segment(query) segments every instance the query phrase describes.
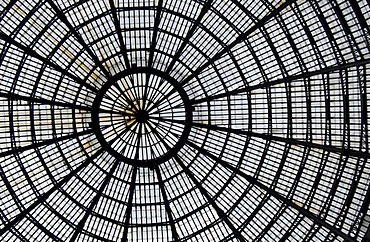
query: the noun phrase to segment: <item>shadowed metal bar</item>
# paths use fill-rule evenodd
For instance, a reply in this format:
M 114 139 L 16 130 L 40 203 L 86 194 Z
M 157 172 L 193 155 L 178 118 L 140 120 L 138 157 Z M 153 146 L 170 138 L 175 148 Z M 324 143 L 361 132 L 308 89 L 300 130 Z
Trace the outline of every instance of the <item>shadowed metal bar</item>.
M 370 50 L 370 28 L 366 21 L 366 20 L 357 1 L 353 0 L 349 0 L 350 3 L 353 9 L 361 27 L 364 32 L 363 36 L 366 43 L 367 49 Z
M 282 142 L 289 144 L 292 144 L 307 147 L 315 148 L 350 156 L 366 158 L 370 158 L 370 154 L 365 152 L 358 151 L 346 148 L 339 148 L 334 146 L 328 145 L 324 145 L 308 142 L 303 141 L 292 138 L 288 138 L 275 136 L 261 133 L 257 133 L 250 131 L 246 130 L 234 129 L 226 127 L 222 127 L 215 125 L 200 123 L 192 122 L 193 127 L 205 128 L 211 130 L 227 132 L 231 133 L 244 135 L 261 138 L 266 140 L 270 140 Z M 170 120 L 158 117 L 152 117 L 152 119 L 156 119 L 158 120 L 171 122 L 175 123 L 184 124 L 184 121 L 176 120 Z
M 191 147 L 199 151 L 200 153 L 209 157 L 224 167 L 234 172 L 242 177 L 252 184 L 255 185 L 277 199 L 281 201 L 287 205 L 293 208 L 308 218 L 312 220 L 316 223 L 328 229 L 332 232 L 341 237 L 351 242 L 355 242 L 355 239 L 346 234 L 341 231 L 320 218 L 311 213 L 310 211 L 300 206 L 295 203 L 269 187 L 265 185 L 260 182 L 255 178 L 246 174 L 237 168 L 231 165 L 227 162 L 217 157 L 210 153 L 206 150 L 189 141 L 185 142 Z
M 256 30 L 261 27 L 267 22 L 279 14 L 283 10 L 288 6 L 298 0 L 287 0 L 269 14 L 264 17 L 258 22 L 250 28 L 244 33 L 243 33 L 236 38 L 233 42 L 225 47 L 213 57 L 209 59 L 206 63 L 194 70 L 194 72 L 181 82 L 182 87 L 183 86 L 209 66 L 211 65 L 234 47 L 245 39 L 252 33 Z
M 75 138 L 81 136 L 93 133 L 94 131 L 93 129 L 90 129 L 79 132 L 73 133 L 69 135 L 62 136 L 57 138 L 45 140 L 43 140 L 37 143 L 35 143 L 28 145 L 19 147 L 6 151 L 0 153 L 0 157 L 4 157 L 12 154 L 26 151 L 31 149 L 36 148 L 43 146 L 52 144 L 58 142 L 66 140 Z
M 135 167 L 134 166 L 132 173 L 131 182 L 129 196 L 126 210 L 126 214 L 125 225 L 123 235 L 121 241 L 122 242 L 126 242 L 128 237 L 128 234 L 129 224 L 131 216 L 133 203 L 133 198 L 135 190 L 136 183 L 137 169 L 139 168 Z
M 91 57 L 95 63 L 107 77 L 111 76 L 107 69 L 105 68 L 99 59 L 91 49 L 86 43 L 81 36 L 69 21 L 65 15 L 56 5 L 53 0 L 47 0 L 48 3 L 56 13 L 60 20 L 69 28 L 71 32 L 77 39 L 80 44 L 81 44 Z
M 160 16 L 162 11 L 163 1 L 164 0 L 159 0 L 158 3 L 158 5 L 156 11 L 156 15 L 154 23 L 154 28 L 151 43 L 149 57 L 148 63 L 148 67 L 152 67 L 154 57 L 154 53 L 156 46 L 157 38 L 159 30 Z
M 165 208 L 169 221 L 169 222 L 171 229 L 173 238 L 175 242 L 178 242 L 179 240 L 174 221 L 172 214 L 171 208 L 170 208 L 168 199 L 161 173 L 160 174 L 160 170 L 158 166 L 155 166 L 155 171 L 158 179 L 159 185 L 162 195 L 164 202 Z
M 10 229 L 23 219 L 34 209 L 47 199 L 50 195 L 60 188 L 66 183 L 70 180 L 79 172 L 90 164 L 96 158 L 105 150 L 101 148 L 94 154 L 90 157 L 89 157 L 80 165 L 74 170 L 72 171 L 62 179 L 49 190 L 41 196 L 37 198 L 37 200 L 32 204 L 24 210 L 19 213 L 13 220 L 6 224 L 5 225 L 1 230 L 0 228 L 0 235 L 4 234 L 4 233 Z
M 212 4 L 213 0 L 208 0 L 203 6 L 203 7 L 199 15 L 196 20 L 193 24 L 191 28 L 188 32 L 181 45 L 178 49 L 173 58 L 171 62 L 168 66 L 166 70 L 166 73 L 169 74 L 169 73 L 172 69 L 182 53 L 186 46 L 187 45 L 188 45 L 190 39 L 193 35 L 196 29 L 197 29 L 201 22 L 203 18 L 210 8 Z
M 71 242 L 76 241 L 77 237 L 82 231 L 85 224 L 88 218 L 91 214 L 94 208 L 97 204 L 104 191 L 117 168 L 120 162 L 119 160 L 116 160 L 113 165 L 109 172 L 106 176 L 97 193 L 93 199 L 92 200 L 88 208 L 83 217 L 78 224 L 76 229 L 73 234 L 70 240 Z
M 117 33 L 121 51 L 123 54 L 124 59 L 126 67 L 126 69 L 130 68 L 130 62 L 128 58 L 128 55 L 126 45 L 125 45 L 123 36 L 121 31 L 120 24 L 118 16 L 117 8 L 116 7 L 113 0 L 109 0 L 110 7 L 112 11 L 112 14 L 115 27 Z
M 188 169 L 182 161 L 176 154 L 174 157 L 179 164 L 182 168 L 185 173 L 192 181 L 194 183 L 201 193 L 207 200 L 216 211 L 218 215 L 228 226 L 232 231 L 236 238 L 240 241 L 244 242 L 246 241 L 240 232 L 235 227 L 222 209 L 216 204 L 215 200 L 211 197 L 207 191 L 195 177 L 193 173 Z
M 0 93 L 0 97 L 6 98 L 10 100 L 20 100 L 29 102 L 34 103 L 44 104 L 47 105 L 56 106 L 65 107 L 73 109 L 77 109 L 81 110 L 90 111 L 91 109 L 91 107 L 75 104 L 65 102 L 61 102 L 53 100 L 49 100 L 42 98 L 27 96 L 20 95 L 18 94 L 12 93 L 6 92 L 8 93 Z
M 0 38 L 10 44 L 15 46 L 27 54 L 41 61 L 45 64 L 53 68 L 59 72 L 65 75 L 73 80 L 77 83 L 96 93 L 99 92 L 96 88 L 87 83 L 81 79 L 68 72 L 63 68 L 56 64 L 52 62 L 48 59 L 42 56 L 35 51 L 28 47 L 27 47 L 20 43 L 15 40 L 9 36 L 0 31 Z
M 370 63 L 370 59 L 362 59 L 364 60 L 348 63 L 342 64 L 335 66 L 324 68 L 319 70 L 311 71 L 296 75 L 290 76 L 280 79 L 274 81 L 266 82 L 256 85 L 234 90 L 228 91 L 227 93 L 223 93 L 207 97 L 207 98 L 196 99 L 190 100 L 191 104 L 196 104 L 221 98 L 233 95 L 241 94 L 242 93 L 273 86 L 275 85 L 292 82 L 292 81 L 302 79 L 308 78 L 316 75 L 325 74 L 349 68 L 368 64 Z
M 156 9 L 156 15 L 154 23 L 154 28 L 152 36 L 150 49 L 148 63 L 148 67 L 152 69 L 153 64 L 155 48 L 156 48 L 157 40 L 159 29 L 160 18 L 162 10 L 163 4 L 163 0 L 158 0 L 158 5 Z M 146 79 L 143 96 L 143 100 L 142 109 L 147 109 L 148 90 L 149 87 L 150 75 L 148 72 L 146 75 Z
M 367 210 L 370 203 L 370 184 L 369 182 L 366 195 L 364 200 L 363 207 L 361 209 L 362 214 L 363 212 L 363 217 L 360 226 L 365 226 L 363 225 L 367 223 L 364 219 L 366 215 L 367 217 Z M 370 240 L 370 228 L 369 226 L 362 240 L 362 242 L 369 242 Z
M 61 102 L 53 100 L 49 100 L 42 98 L 33 97 L 20 95 L 19 94 L 9 93 L 0 93 L 0 97 L 2 97 L 6 98 L 10 100 L 21 100 L 33 103 L 42 104 L 46 105 L 64 107 L 74 109 L 87 111 L 91 111 L 92 107 L 85 106 L 76 104 Z M 131 117 L 133 116 L 133 114 L 122 112 L 110 110 L 99 109 L 100 114 L 101 113 L 107 113 L 114 114 Z

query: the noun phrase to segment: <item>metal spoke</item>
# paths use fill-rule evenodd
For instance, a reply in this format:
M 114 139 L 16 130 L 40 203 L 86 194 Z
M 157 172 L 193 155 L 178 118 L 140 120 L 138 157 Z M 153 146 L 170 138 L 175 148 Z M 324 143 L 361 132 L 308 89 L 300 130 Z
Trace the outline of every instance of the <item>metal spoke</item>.
M 165 142 L 164 138 L 159 134 L 156 128 L 154 128 L 149 122 L 146 124 L 152 132 L 156 135 L 160 142 L 164 145 L 167 150 L 168 151 L 172 150 L 171 149 L 170 145 Z
M 2 235 L 9 230 L 13 228 L 16 224 L 22 220 L 34 209 L 40 205 L 45 201 L 56 191 L 73 178 L 77 174 L 91 163 L 100 155 L 101 155 L 104 150 L 105 149 L 101 148 L 93 154 L 93 155 L 89 157 L 81 164 L 78 167 L 63 178 L 49 190 L 42 195 L 43 196 L 38 197 L 36 201 L 31 204 L 30 206 L 25 209 L 12 220 L 8 223 L 1 229 L 0 230 L 0 235 Z
M 289 83 L 296 80 L 303 80 L 310 77 L 318 75 L 331 73 L 337 71 L 348 69 L 354 67 L 365 65 L 370 63 L 370 59 L 365 59 L 363 60 L 349 63 L 341 64 L 335 66 L 329 67 L 324 68 L 319 70 L 307 72 L 291 76 L 284 77 L 284 78 L 273 81 L 261 83 L 257 85 L 251 86 L 229 91 L 228 92 L 206 97 L 207 98 L 189 100 L 192 104 L 196 104 L 223 98 L 229 96 L 241 94 L 247 92 L 251 92 L 251 91 L 285 83 Z
M 166 73 L 169 74 L 185 48 L 189 43 L 190 38 L 192 37 L 194 33 L 201 23 L 202 20 L 205 15 L 211 7 L 213 0 L 207 0 L 202 9 L 199 15 L 193 24 L 191 28 L 188 32 L 181 45 L 178 49 L 173 58 L 171 62 L 168 66 L 166 70 Z
M 261 138 L 261 139 L 277 141 L 282 142 L 289 144 L 297 145 L 307 147 L 316 148 L 331 152 L 357 157 L 366 158 L 370 158 L 370 154 L 365 152 L 358 151 L 347 148 L 341 148 L 329 145 L 325 145 L 314 143 L 307 141 L 303 141 L 292 138 L 288 138 L 270 135 L 268 134 L 258 133 L 246 130 L 227 128 L 229 127 L 221 127 L 216 125 L 201 123 L 192 122 L 192 126 L 217 131 L 227 132 L 237 134 L 244 135 Z M 171 122 L 181 124 L 185 124 L 185 121 L 179 120 L 172 120 L 159 117 L 152 117 L 152 119 L 156 119 L 162 121 Z
M 137 160 L 139 157 L 139 153 L 141 145 L 140 144 L 142 136 L 143 124 L 144 123 L 139 123 L 137 138 L 137 142 L 136 149 L 135 158 L 133 158 Z
M 127 204 L 126 212 L 125 217 L 125 223 L 123 235 L 121 241 L 122 242 L 127 242 L 128 238 L 128 232 L 129 226 L 132 210 L 134 193 L 135 193 L 136 182 L 137 170 L 138 169 L 137 167 L 133 167 L 133 171 L 132 171 L 130 187 L 129 196 Z
M 85 106 L 72 103 L 62 102 L 54 100 L 49 100 L 42 98 L 32 97 L 11 93 L 0 93 L 0 97 L 8 98 L 10 100 L 20 100 L 29 102 L 34 103 L 43 104 L 53 106 L 57 106 L 74 109 L 74 110 L 78 110 L 91 111 L 92 107 Z M 131 117 L 133 116 L 133 114 L 124 112 L 115 111 L 111 110 L 99 109 L 99 112 L 102 113 L 116 114 Z
M 57 71 L 65 75 L 73 80 L 77 83 L 96 93 L 100 92 L 93 86 L 92 86 L 81 79 L 68 72 L 62 67 L 52 62 L 49 59 L 45 58 L 32 49 L 23 45 L 1 31 L 0 32 L 0 39 L 1 39 L 15 46 L 21 50 L 25 53 L 41 61 L 45 64 L 51 67 Z
M 164 184 L 160 170 L 158 166 L 155 166 L 154 168 L 156 173 L 159 184 L 165 207 L 166 212 L 169 219 L 169 223 L 171 227 L 172 235 L 173 238 L 175 242 L 178 242 L 179 240 L 178 233 L 177 233 L 174 221 L 172 214 L 171 208 L 170 208 L 168 199 Z
M 122 90 L 122 89 L 117 83 L 116 81 L 114 84 L 114 85 L 116 88 L 120 90 L 122 95 L 124 98 L 124 100 L 130 104 L 132 109 L 135 109 L 133 110 L 138 111 L 138 109 L 135 104 L 133 100 L 134 99 L 138 100 L 138 96 L 137 98 L 136 95 L 132 94 L 132 92 L 128 90 Z M 126 91 L 127 92 L 133 96 L 133 98 L 130 97 L 126 95 Z
M 161 13 L 162 12 L 163 0 L 159 0 L 158 3 L 158 5 L 156 11 L 156 15 L 154 23 L 154 28 L 152 37 L 151 42 L 150 52 L 149 57 L 148 66 L 151 67 L 152 67 L 153 64 L 154 54 L 156 46 L 157 38 L 159 30 L 160 19 Z
M 231 49 L 244 40 L 251 34 L 259 28 L 263 26 L 270 20 L 277 16 L 283 10 L 291 4 L 297 1 L 298 0 L 287 0 L 269 14 L 264 17 L 258 22 L 250 28 L 244 33 L 243 33 L 236 38 L 233 42 L 225 47 L 218 53 L 213 57 L 209 59 L 206 63 L 194 70 L 191 75 L 190 75 L 181 82 L 182 86 L 186 85 L 191 79 L 195 77 L 209 66 L 216 62 L 219 59 L 225 54 L 231 50 Z
M 131 113 L 116 111 L 111 110 L 99 109 L 99 113 L 106 113 L 120 115 L 127 117 L 132 117 L 135 116 Z
M 23 152 L 31 149 L 35 149 L 40 147 L 50 145 L 59 142 L 67 140 L 72 139 L 89 134 L 93 133 L 94 130 L 93 129 L 89 129 L 87 130 L 86 130 L 78 132 L 63 136 L 58 137 L 53 139 L 43 140 L 42 140 L 37 143 L 29 144 L 31 145 L 22 146 L 5 151 L 0 153 L 0 157 L 3 157 L 17 153 Z
M 73 26 L 62 11 L 58 8 L 56 4 L 51 0 L 47 0 L 48 3 L 56 13 L 60 19 L 70 30 L 76 38 L 78 41 L 84 48 L 88 53 L 95 63 L 101 70 L 105 75 L 106 77 L 110 77 L 111 76 L 107 69 L 105 68 L 99 59 L 85 42 L 81 36 Z
M 186 106 L 182 103 L 178 105 L 173 107 L 170 107 L 162 109 L 159 111 L 152 112 L 151 115 L 156 114 L 160 114 L 158 113 L 174 110 L 179 108 L 183 108 Z
M 27 101 L 27 102 L 43 104 L 47 105 L 64 107 L 74 109 L 82 110 L 87 111 L 91 111 L 91 107 L 75 104 L 53 100 L 48 100 L 44 98 L 33 97 L 20 95 L 21 94 L 9 93 L 0 93 L 0 97 L 6 98 L 10 100 L 16 100 Z
M 151 107 L 146 110 L 149 112 L 150 112 L 160 104 L 167 99 L 169 99 L 170 96 L 176 92 L 176 89 L 174 88 L 172 88 L 171 91 L 170 91 L 164 96 L 154 103 Z
M 223 210 L 219 207 L 215 201 L 215 199 L 211 197 L 207 191 L 196 178 L 192 172 L 185 165 L 180 158 L 177 155 L 174 157 L 188 177 L 189 177 L 199 190 L 203 196 L 207 199 L 208 203 L 215 209 L 217 213 L 220 217 L 228 226 L 232 231 L 235 237 L 240 241 L 246 241 L 240 232 L 235 227 Z
M 147 108 L 148 97 L 148 93 L 150 78 L 151 74 L 149 73 L 146 74 L 145 83 L 143 97 L 142 96 L 143 100 L 142 110 L 146 110 Z
M 82 231 L 85 224 L 89 216 L 90 216 L 98 202 L 111 179 L 118 166 L 120 162 L 119 160 L 116 160 L 111 168 L 109 172 L 104 179 L 97 193 L 92 200 L 83 217 L 78 224 L 70 240 L 71 242 L 76 241 L 77 237 Z
M 307 217 L 308 218 L 328 229 L 334 233 L 348 241 L 355 242 L 353 238 L 327 223 L 327 222 L 321 219 L 320 217 L 316 216 L 308 210 L 300 206 L 295 203 L 269 187 L 265 185 L 260 182 L 255 178 L 246 174 L 239 169 L 231 165 L 227 162 L 215 156 L 203 148 L 198 146 L 190 141 L 185 142 L 191 147 L 197 150 L 204 155 L 209 157 L 224 167 L 234 172 L 245 179 L 251 184 L 255 185 L 280 201 L 291 207 Z
M 112 15 L 113 17 L 114 23 L 118 37 L 118 38 L 120 45 L 121 52 L 123 53 L 125 64 L 127 69 L 131 67 L 130 62 L 128 56 L 126 45 L 125 46 L 124 40 L 120 26 L 117 9 L 114 4 L 114 2 L 113 0 L 109 0 L 110 7 L 112 11 Z

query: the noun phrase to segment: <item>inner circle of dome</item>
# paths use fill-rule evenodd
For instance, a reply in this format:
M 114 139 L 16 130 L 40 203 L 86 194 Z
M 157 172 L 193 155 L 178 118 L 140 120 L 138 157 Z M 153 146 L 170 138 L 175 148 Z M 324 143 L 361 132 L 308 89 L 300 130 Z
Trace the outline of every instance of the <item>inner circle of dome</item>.
M 187 94 L 182 88 L 177 81 L 160 71 L 148 68 L 136 68 L 120 73 L 104 84 L 95 98 L 92 110 L 92 126 L 99 141 L 111 155 L 124 162 L 136 166 L 154 167 L 168 160 L 175 155 L 182 147 L 190 132 L 190 125 L 192 118 L 192 113 Z

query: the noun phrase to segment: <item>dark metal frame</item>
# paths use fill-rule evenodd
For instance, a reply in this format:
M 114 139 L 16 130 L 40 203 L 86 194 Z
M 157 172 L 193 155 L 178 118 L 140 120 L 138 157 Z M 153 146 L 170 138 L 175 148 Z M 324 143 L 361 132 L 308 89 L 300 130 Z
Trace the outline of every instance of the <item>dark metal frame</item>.
M 243 30 L 231 19 L 235 17 L 220 2 L 195 0 L 187 5 L 160 0 L 156 6 L 129 6 L 109 0 L 104 11 L 80 22 L 71 18 L 74 9 L 88 14 L 93 9 L 82 9 L 83 0 L 70 6 L 58 6 L 53 0 L 46 0 L 24 11 L 23 19 L 17 20 L 9 16 L 16 15 L 16 8 L 27 7 L 16 0 L 2 5 L 0 39 L 0 70 L 4 78 L 0 92 L 0 116 L 6 117 L 3 122 L 5 129 L 0 129 L 0 174 L 5 201 L 0 203 L 0 216 L 3 226 L 0 230 L 0 239 L 29 239 L 28 235 L 63 241 L 62 235 L 70 241 L 86 236 L 109 241 L 107 234 L 89 231 L 86 227 L 90 218 L 97 218 L 123 228 L 120 241 L 128 241 L 132 231 L 150 229 L 160 231 L 168 226 L 167 234 L 163 236 L 177 242 L 203 235 L 208 231 L 220 229 L 225 242 L 232 239 L 243 241 L 268 239 L 274 236 L 284 241 L 294 236 L 306 241 L 314 238 L 331 241 L 337 238 L 347 241 L 370 240 L 370 229 L 364 229 L 369 212 L 370 193 L 369 180 L 368 95 L 370 32 L 367 22 L 370 11 L 354 0 L 325 2 L 288 0 L 276 6 L 265 0 L 259 1 L 262 15 L 253 6 L 230 0 L 229 6 L 253 25 Z M 158 127 L 150 124 L 148 130 L 158 137 L 168 151 L 164 156 L 144 161 L 129 159 L 111 148 L 113 141 L 107 142 L 101 132 L 99 114 L 126 115 L 120 112 L 99 108 L 105 93 L 118 79 L 138 73 L 148 73 L 143 98 L 147 102 L 150 75 L 157 75 L 175 88 L 156 103 L 157 105 L 179 92 L 184 106 L 186 119 L 155 117 Z M 50 196 L 60 193 L 82 211 L 77 221 L 68 221 L 70 215 L 56 210 L 50 203 Z M 97 39 L 86 39 L 83 30 L 109 16 L 115 31 Z M 133 208 L 140 207 L 144 213 L 151 206 L 165 211 L 168 220 L 134 222 Z M 161 125 L 184 125 L 181 137 L 173 147 L 160 137 Z M 42 7 L 50 11 L 50 21 L 33 36 L 27 29 Z M 40 210 L 53 215 L 74 232 L 60 235 L 49 227 L 50 223 L 40 218 Z M 38 50 L 38 46 L 54 37 L 45 37 L 58 24 L 65 36 L 56 39 L 52 51 L 46 55 Z M 103 215 L 104 208 L 98 204 L 103 198 L 118 206 L 124 206 L 119 219 Z M 261 199 L 250 194 L 259 189 L 262 197 L 256 210 L 239 212 L 237 208 L 249 205 L 244 198 Z M 87 187 L 82 196 L 92 196 L 88 203 L 64 187 L 76 178 L 76 186 Z M 290 216 L 290 209 L 299 213 L 282 234 L 277 234 L 278 221 Z M 224 24 L 238 34 L 232 41 L 226 42 L 218 25 Z M 245 186 L 241 191 L 231 189 L 236 197 L 232 204 L 218 204 L 231 198 L 224 196 L 233 185 Z M 114 191 L 120 181 L 129 187 L 122 202 Z M 58 64 L 57 54 L 62 47 L 70 58 L 70 63 Z M 213 221 L 206 225 L 201 224 L 205 207 L 214 209 L 215 214 L 207 214 Z M 198 43 L 192 39 L 199 29 L 208 35 L 203 38 L 210 43 Z M 117 35 L 117 50 L 107 50 L 107 38 Z M 271 217 L 260 229 L 250 227 L 264 215 Z M 137 13 L 130 26 L 120 14 L 128 12 Z M 100 183 L 89 179 L 90 175 L 104 175 Z M 111 155 L 112 165 L 104 163 L 103 154 Z M 126 176 L 119 173 L 122 166 L 132 171 Z M 106 59 L 98 52 L 99 48 L 110 53 Z M 307 55 L 311 55 L 316 67 L 307 62 Z M 280 204 L 276 211 L 267 211 L 273 209 L 269 203 Z M 72 39 L 76 40 L 76 46 L 64 46 Z M 303 103 L 305 116 L 296 108 Z M 146 55 L 145 60 L 134 59 L 135 55 Z M 289 16 L 294 16 L 298 24 L 294 27 Z M 121 60 L 124 64 L 119 71 L 114 70 Z M 191 222 L 196 231 L 184 229 Z M 236 216 L 244 217 L 244 221 L 235 221 Z M 280 43 L 291 52 L 279 49 Z M 155 17 L 147 22 L 149 12 Z M 139 147 L 141 135 L 135 142 Z M 182 72 L 187 73 L 182 77 L 176 76 Z M 309 26 L 314 20 L 318 26 Z M 138 133 L 145 132 L 140 125 Z M 247 51 L 249 59 L 242 55 Z M 218 168 L 224 171 L 220 176 Z M 192 218 L 196 213 L 198 221 Z M 184 53 L 188 49 L 194 53 Z

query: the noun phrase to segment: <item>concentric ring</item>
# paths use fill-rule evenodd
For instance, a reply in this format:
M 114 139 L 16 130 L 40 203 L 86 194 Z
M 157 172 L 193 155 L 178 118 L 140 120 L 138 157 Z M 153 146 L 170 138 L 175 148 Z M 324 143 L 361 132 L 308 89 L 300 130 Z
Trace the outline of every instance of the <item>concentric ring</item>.
M 119 73 L 104 84 L 95 98 L 92 110 L 92 126 L 97 137 L 102 146 L 112 155 L 121 161 L 136 166 L 153 167 L 166 161 L 173 157 L 185 143 L 190 132 L 192 117 L 192 111 L 187 94 L 178 82 L 168 75 L 161 71 L 149 68 L 135 68 Z

